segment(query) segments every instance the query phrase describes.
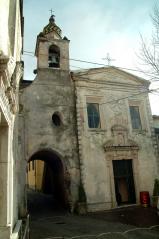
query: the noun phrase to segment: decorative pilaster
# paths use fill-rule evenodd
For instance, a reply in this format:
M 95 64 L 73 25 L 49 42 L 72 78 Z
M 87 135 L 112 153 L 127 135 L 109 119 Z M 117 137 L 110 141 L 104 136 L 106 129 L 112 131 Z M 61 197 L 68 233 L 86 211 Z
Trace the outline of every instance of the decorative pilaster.
M 22 65 L 20 62 L 15 63 L 13 59 L 14 58 L 9 58 L 5 56 L 0 56 L 0 90 L 1 100 L 4 104 L 4 107 L 7 108 L 7 111 L 13 113 L 11 114 L 15 114 L 18 110 L 18 89 L 19 81 L 22 76 L 23 72 Z

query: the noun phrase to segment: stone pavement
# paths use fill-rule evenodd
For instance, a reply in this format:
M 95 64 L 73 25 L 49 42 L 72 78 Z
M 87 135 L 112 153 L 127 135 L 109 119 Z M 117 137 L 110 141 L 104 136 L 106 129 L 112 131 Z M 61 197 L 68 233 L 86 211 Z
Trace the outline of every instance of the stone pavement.
M 159 226 L 151 227 L 147 229 L 143 228 L 139 229 L 131 225 L 128 225 L 116 222 L 108 222 L 104 220 L 98 220 L 91 216 L 84 216 L 68 215 L 63 216 L 57 216 L 44 218 L 34 219 L 31 220 L 31 239 L 58 238 L 84 238 L 82 239 L 89 238 L 98 238 L 102 239 L 107 238 L 114 238 L 112 239 L 119 238 L 117 239 L 124 238 L 129 238 L 136 239 L 140 238 L 149 239 L 159 239 Z
M 157 211 L 153 208 L 144 208 L 139 206 L 135 206 L 120 208 L 102 212 L 92 213 L 88 213 L 87 215 L 81 216 L 70 214 L 58 208 L 51 208 L 50 205 L 52 205 L 52 200 L 47 197 L 47 205 L 45 199 L 42 195 L 38 195 L 38 198 L 42 198 L 37 203 L 34 197 L 34 203 L 30 209 L 31 216 L 30 227 L 30 239 L 48 239 L 54 238 L 59 239 L 63 238 L 70 239 L 93 239 L 97 238 L 102 239 L 123 239 L 127 238 L 132 239 L 159 239 L 159 216 L 157 216 Z

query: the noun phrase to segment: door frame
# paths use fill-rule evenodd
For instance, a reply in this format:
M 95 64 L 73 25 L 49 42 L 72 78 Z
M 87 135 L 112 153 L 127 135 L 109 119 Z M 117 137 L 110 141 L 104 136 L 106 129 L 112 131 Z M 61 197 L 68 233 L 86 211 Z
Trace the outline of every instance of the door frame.
M 136 198 L 136 203 L 139 203 L 139 187 L 140 189 L 139 183 L 139 179 L 138 164 L 139 166 L 138 157 L 138 150 L 134 149 L 130 150 L 130 149 L 119 151 L 117 149 L 115 150 L 107 151 L 106 154 L 106 163 L 109 170 L 110 180 L 110 184 L 111 200 L 112 208 L 118 206 L 118 204 L 116 200 L 115 185 L 114 179 L 113 162 L 111 161 L 116 160 L 127 160 L 132 159 L 132 166 L 134 181 L 134 186 Z
M 119 206 L 123 204 L 132 204 L 136 203 L 136 197 L 135 190 L 134 179 L 132 163 L 132 159 L 128 159 L 124 160 L 113 160 L 112 162 L 113 166 L 114 180 L 114 184 L 116 185 L 115 189 L 116 201 L 117 201 L 117 190 L 119 193 L 120 188 L 119 187 L 119 183 L 121 179 L 125 179 L 124 180 L 126 184 L 126 190 L 128 195 L 127 201 L 118 203 Z M 118 172 L 119 163 L 119 162 L 123 162 L 123 167 L 125 162 L 126 163 L 125 166 L 127 165 L 128 167 L 126 171 L 127 171 L 127 175 L 126 173 L 125 175 L 119 172 L 117 174 L 116 176 L 114 169 L 115 169 L 115 163 Z M 128 181 L 126 180 L 131 180 L 131 181 L 133 188 L 133 197 L 131 197 L 132 195 L 130 189 L 130 185 L 128 185 Z M 121 197 L 122 199 L 122 195 L 121 193 Z M 130 169 L 129 171 L 127 170 Z M 131 200 L 132 198 L 132 202 Z

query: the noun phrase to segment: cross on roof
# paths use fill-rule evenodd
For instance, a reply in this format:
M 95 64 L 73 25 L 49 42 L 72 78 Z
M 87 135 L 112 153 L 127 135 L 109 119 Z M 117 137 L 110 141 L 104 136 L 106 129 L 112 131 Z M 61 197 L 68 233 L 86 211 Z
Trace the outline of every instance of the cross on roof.
M 51 9 L 49 10 L 51 13 L 51 17 L 53 15 L 54 17 L 53 12 L 55 12 Z
M 110 66 L 111 65 L 111 61 L 115 61 L 115 59 L 112 59 L 109 54 L 108 52 L 107 55 L 104 59 L 103 57 L 102 59 L 107 61 L 107 65 Z

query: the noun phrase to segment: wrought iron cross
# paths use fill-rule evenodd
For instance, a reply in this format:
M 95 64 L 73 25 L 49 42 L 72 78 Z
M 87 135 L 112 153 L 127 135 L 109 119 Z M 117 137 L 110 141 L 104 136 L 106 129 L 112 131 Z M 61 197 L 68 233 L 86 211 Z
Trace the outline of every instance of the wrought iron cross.
M 102 59 L 107 61 L 107 65 L 110 66 L 111 62 L 116 60 L 114 59 L 112 59 L 109 54 L 108 52 L 106 58 L 102 58 Z

